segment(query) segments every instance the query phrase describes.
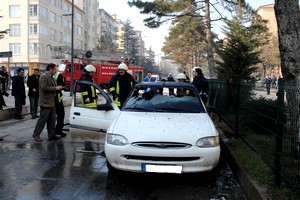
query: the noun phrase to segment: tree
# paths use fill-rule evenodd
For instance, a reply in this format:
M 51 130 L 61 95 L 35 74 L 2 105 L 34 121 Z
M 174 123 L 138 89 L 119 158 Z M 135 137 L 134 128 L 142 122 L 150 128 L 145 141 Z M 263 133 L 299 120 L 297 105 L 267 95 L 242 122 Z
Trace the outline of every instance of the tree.
M 249 23 L 248 18 L 244 14 L 241 8 L 238 14 L 226 23 L 225 29 L 223 29 L 226 36 L 225 41 L 221 45 L 218 51 L 221 60 L 217 62 L 217 73 L 219 77 L 236 80 L 249 80 L 253 74 L 257 69 L 256 65 L 261 62 L 260 55 L 262 51 L 259 47 L 267 43 L 269 38 L 268 30 L 266 26 L 264 21 L 258 16 L 253 16 L 248 27 L 244 25 Z
M 163 0 L 155 0 L 150 2 L 146 1 L 146 2 L 139 0 L 133 0 L 128 4 L 131 6 L 135 6 L 140 9 L 142 14 L 150 14 L 152 15 L 144 20 L 146 26 L 153 28 L 159 27 L 164 22 L 185 16 L 195 16 L 195 13 L 197 13 L 196 17 L 201 16 L 201 20 L 205 26 L 206 47 L 208 66 L 210 77 L 215 76 L 214 45 L 213 36 L 211 29 L 211 22 L 219 19 L 211 19 L 210 12 L 211 7 L 220 15 L 220 19 L 224 19 L 223 15 L 216 8 L 216 4 L 221 5 L 221 3 L 217 1 L 214 3 L 210 3 L 214 0 L 201 0 L 197 1 L 193 0 L 177 0 L 173 1 Z M 232 5 L 236 5 L 238 1 L 242 6 L 247 5 L 244 0 L 221 0 L 223 7 L 230 10 Z M 190 12 L 185 12 L 188 10 Z
M 124 46 L 125 52 L 129 58 L 133 58 L 135 59 L 138 55 L 138 49 L 136 35 L 134 31 L 132 25 L 131 27 L 131 22 L 132 21 L 128 20 L 125 22 L 124 39 Z
M 290 121 L 291 122 L 290 127 L 292 128 L 294 149 L 296 149 L 299 147 L 300 137 L 300 128 L 299 124 L 300 112 L 299 107 L 300 93 L 298 85 L 299 85 L 300 73 L 300 58 L 299 54 L 300 48 L 300 40 L 299 36 L 300 32 L 300 19 L 299 0 L 290 0 L 286 1 L 280 0 L 275 0 L 275 6 L 274 6 L 278 29 L 279 47 L 280 54 L 281 60 L 281 66 L 283 78 L 285 79 L 289 86 L 286 91 L 286 95 L 288 106 Z
M 162 49 L 165 54 L 165 58 L 170 59 L 176 62 L 181 68 L 185 68 L 189 70 L 194 66 L 199 66 L 205 62 L 204 59 L 206 56 L 206 43 L 205 38 L 204 25 L 200 23 L 199 17 L 183 16 L 185 17 L 178 18 L 172 21 L 172 27 Z
M 101 36 L 101 38 L 97 38 L 97 42 L 98 42 L 96 46 L 96 49 L 100 51 L 100 52 L 107 53 L 116 52 L 116 48 L 117 48 L 112 39 L 111 36 L 103 35 L 105 36 Z

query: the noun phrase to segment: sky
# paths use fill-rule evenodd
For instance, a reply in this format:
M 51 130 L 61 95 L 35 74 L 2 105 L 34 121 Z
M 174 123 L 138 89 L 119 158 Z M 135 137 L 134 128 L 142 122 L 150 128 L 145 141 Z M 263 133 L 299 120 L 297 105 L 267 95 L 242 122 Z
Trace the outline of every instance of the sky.
M 161 50 L 164 43 L 165 39 L 168 35 L 169 29 L 169 24 L 164 24 L 160 27 L 156 29 L 151 29 L 145 26 L 144 25 L 143 20 L 149 16 L 145 15 L 141 15 L 139 10 L 135 7 L 131 7 L 126 3 L 130 0 L 99 0 L 99 7 L 104 9 L 107 13 L 111 14 L 116 14 L 117 18 L 125 22 L 129 19 L 134 29 L 142 31 L 142 37 L 145 42 L 145 46 L 148 50 L 151 46 L 152 51 L 156 54 L 158 60 L 163 54 Z M 274 0 L 246 0 L 254 9 L 258 8 L 259 6 L 269 4 L 274 2 Z

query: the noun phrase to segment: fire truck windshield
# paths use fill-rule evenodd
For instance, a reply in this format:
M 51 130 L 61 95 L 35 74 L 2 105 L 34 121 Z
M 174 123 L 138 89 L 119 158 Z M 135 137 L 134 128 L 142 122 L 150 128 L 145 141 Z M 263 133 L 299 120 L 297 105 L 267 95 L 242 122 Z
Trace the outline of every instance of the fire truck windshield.
M 65 71 L 66 67 L 66 64 L 60 64 L 58 68 L 58 71 L 61 72 Z

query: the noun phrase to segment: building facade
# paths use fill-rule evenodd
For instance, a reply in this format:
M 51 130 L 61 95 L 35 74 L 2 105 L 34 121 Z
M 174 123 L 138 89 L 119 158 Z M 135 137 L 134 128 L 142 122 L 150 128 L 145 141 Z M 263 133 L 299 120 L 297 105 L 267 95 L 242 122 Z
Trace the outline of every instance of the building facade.
M 54 52 L 54 49 L 59 50 L 55 47 L 61 46 L 61 49 L 67 50 L 71 43 L 71 17 L 70 15 L 72 10 L 71 1 L 67 0 L 30 0 L 26 1 L 10 0 L 0 0 L 0 16 L 2 16 L 0 26 L 0 30 L 9 28 L 9 34 L 0 40 L 0 52 L 12 51 L 12 57 L 8 59 L 6 58 L 1 58 L 0 62 L 9 69 L 10 75 L 14 75 L 19 67 L 25 68 L 25 74 L 32 73 L 33 68 L 38 68 L 42 71 L 45 70 L 47 64 L 51 62 L 56 63 L 60 61 L 54 57 L 60 57 L 65 54 Z M 84 26 L 84 14 L 83 10 L 74 5 L 74 47 L 83 48 L 84 36 L 83 30 Z

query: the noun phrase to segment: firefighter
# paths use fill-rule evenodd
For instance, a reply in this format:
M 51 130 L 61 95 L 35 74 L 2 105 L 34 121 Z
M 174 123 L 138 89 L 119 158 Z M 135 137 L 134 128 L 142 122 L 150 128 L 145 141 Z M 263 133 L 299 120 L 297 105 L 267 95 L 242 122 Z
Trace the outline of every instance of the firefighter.
M 56 117 L 57 124 L 56 122 L 55 133 L 56 135 L 60 135 L 61 137 L 65 137 L 67 134 L 63 132 L 64 123 L 65 113 L 63 101 L 63 95 L 61 91 L 62 90 L 57 90 L 56 92 L 55 101 Z M 57 71 L 53 76 L 54 82 L 55 80 L 56 85 L 60 85 L 64 87 L 65 87 L 64 79 L 62 75 L 62 74 Z
M 177 96 L 184 96 L 189 95 L 190 91 L 187 89 L 181 88 L 177 88 Z M 179 73 L 177 77 L 178 82 L 183 82 L 181 83 L 187 82 L 186 79 L 186 75 L 183 73 Z
M 109 92 L 112 94 L 115 104 L 121 109 L 129 94 L 134 85 L 135 81 L 131 74 L 130 74 L 127 72 L 128 68 L 126 64 L 125 63 L 121 63 L 118 67 L 118 70 L 114 76 L 110 79 L 109 88 Z
M 96 108 L 97 106 L 97 98 L 95 87 L 91 85 L 81 84 L 80 87 L 81 97 L 81 101 L 83 106 L 89 108 Z M 92 65 L 90 64 L 86 66 L 85 67 L 82 71 L 82 75 L 80 79 L 81 80 L 93 82 L 93 76 L 96 71 L 96 68 Z

